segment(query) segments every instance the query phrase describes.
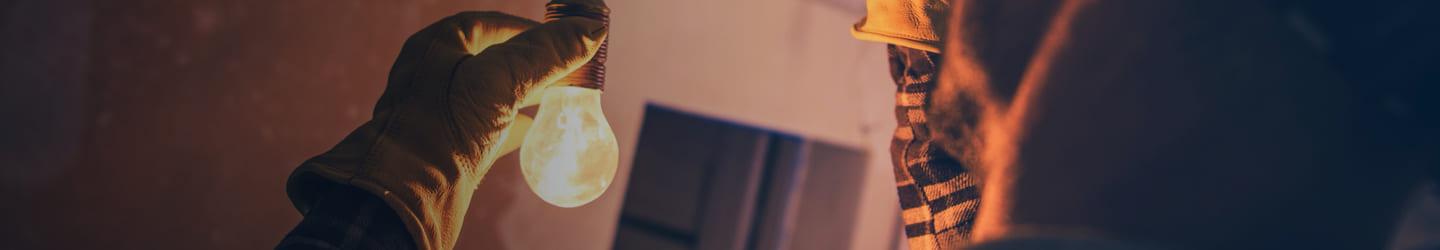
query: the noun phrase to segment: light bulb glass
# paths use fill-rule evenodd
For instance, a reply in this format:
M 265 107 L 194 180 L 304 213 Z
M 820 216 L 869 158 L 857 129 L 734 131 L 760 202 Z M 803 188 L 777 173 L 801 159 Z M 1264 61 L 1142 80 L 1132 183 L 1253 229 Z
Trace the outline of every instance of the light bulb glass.
M 526 181 L 532 191 L 545 201 L 559 207 L 576 207 L 591 202 L 600 196 L 612 182 L 618 163 L 618 146 L 613 133 L 601 109 L 600 90 L 580 87 L 564 86 L 553 86 L 544 90 L 536 117 L 526 136 L 520 152 L 522 169 Z

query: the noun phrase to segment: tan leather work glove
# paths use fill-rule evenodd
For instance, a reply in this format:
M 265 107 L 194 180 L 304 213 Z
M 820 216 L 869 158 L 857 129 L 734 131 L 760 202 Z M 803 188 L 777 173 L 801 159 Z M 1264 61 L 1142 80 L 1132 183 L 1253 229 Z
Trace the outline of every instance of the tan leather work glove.
M 943 45 L 940 38 L 946 28 L 947 18 L 951 8 L 950 0 L 866 0 L 867 15 L 852 27 L 852 36 L 860 40 L 887 43 L 924 51 L 938 53 Z
M 529 94 L 553 83 L 590 60 L 609 32 L 601 20 L 579 17 L 567 17 L 541 24 L 522 18 L 494 12 L 464 12 L 441 20 L 412 35 L 405 43 L 390 73 L 387 86 L 376 106 L 372 119 L 359 127 L 332 149 L 303 163 L 289 177 L 286 191 L 294 204 L 303 214 L 325 189 L 337 185 L 349 185 L 365 190 L 381 198 L 397 213 L 420 249 L 449 249 L 453 247 L 475 188 L 500 153 L 499 147 L 521 101 Z M 606 8 L 601 1 L 555 1 L 584 4 L 597 9 Z

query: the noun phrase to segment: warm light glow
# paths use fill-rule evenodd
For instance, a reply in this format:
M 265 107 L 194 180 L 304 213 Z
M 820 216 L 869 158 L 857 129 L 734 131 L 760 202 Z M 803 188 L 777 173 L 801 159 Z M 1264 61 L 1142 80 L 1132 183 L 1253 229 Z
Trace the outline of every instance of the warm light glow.
M 533 192 L 547 202 L 560 207 L 576 207 L 594 201 L 608 188 L 615 174 L 618 163 L 618 147 L 613 133 L 601 110 L 600 101 L 601 90 L 557 85 L 544 90 L 539 109 L 521 148 L 521 166 L 527 183 Z

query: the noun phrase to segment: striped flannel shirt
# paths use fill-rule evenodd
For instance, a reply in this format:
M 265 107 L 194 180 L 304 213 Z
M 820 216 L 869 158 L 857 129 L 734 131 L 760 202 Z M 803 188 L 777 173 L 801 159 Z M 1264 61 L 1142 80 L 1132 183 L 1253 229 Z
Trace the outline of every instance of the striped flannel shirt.
M 888 45 L 892 76 L 897 87 L 895 112 L 898 124 L 890 148 L 907 243 L 913 250 L 932 249 L 958 249 L 968 241 L 979 204 L 979 180 L 955 159 L 938 146 L 932 146 L 932 138 L 928 129 L 925 108 L 929 105 L 930 95 L 939 77 L 939 54 L 895 45 Z

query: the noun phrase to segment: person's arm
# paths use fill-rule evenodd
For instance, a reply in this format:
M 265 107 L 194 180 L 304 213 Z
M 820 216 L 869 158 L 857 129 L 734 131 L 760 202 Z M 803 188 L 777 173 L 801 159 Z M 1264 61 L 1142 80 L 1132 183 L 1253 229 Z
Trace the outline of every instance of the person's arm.
M 286 190 L 295 206 L 306 218 L 281 247 L 337 246 L 345 249 L 360 244 L 389 244 L 398 238 L 407 238 L 416 249 L 449 249 L 454 246 L 475 189 L 491 165 L 503 152 L 502 141 L 525 98 L 581 67 L 593 57 L 608 33 L 608 24 L 596 15 L 560 15 L 543 24 L 497 12 L 463 12 L 429 25 L 405 41 L 371 120 L 366 122 L 330 150 L 302 163 L 290 176 Z M 609 12 L 599 0 L 557 0 L 551 2 L 559 11 Z M 389 224 L 388 228 L 378 228 L 373 223 Z M 304 240 L 338 241 L 297 243 Z M 377 240 L 368 242 L 362 234 Z
M 948 129 L 971 127 L 973 137 L 947 143 L 953 145 L 983 145 L 959 153 L 977 155 L 987 179 L 975 234 L 982 241 L 1036 236 L 1117 239 L 1147 244 L 1215 249 L 1253 248 L 1290 249 L 1378 249 L 1385 245 L 1402 203 L 1421 175 L 1417 169 L 1383 152 L 1373 151 L 1356 130 L 1357 110 L 1346 86 L 1314 48 L 1261 1 L 1093 1 L 1028 1 L 1054 3 L 1054 12 L 1040 14 L 1043 26 L 1006 31 L 996 28 L 1025 22 L 1004 22 L 1004 17 L 958 19 L 945 52 L 945 75 L 935 97 L 940 106 L 957 107 L 979 102 L 975 119 L 950 119 Z M 984 43 L 986 34 L 975 30 L 1006 32 L 1020 44 L 1031 43 L 1033 49 L 1014 48 L 1014 43 Z

